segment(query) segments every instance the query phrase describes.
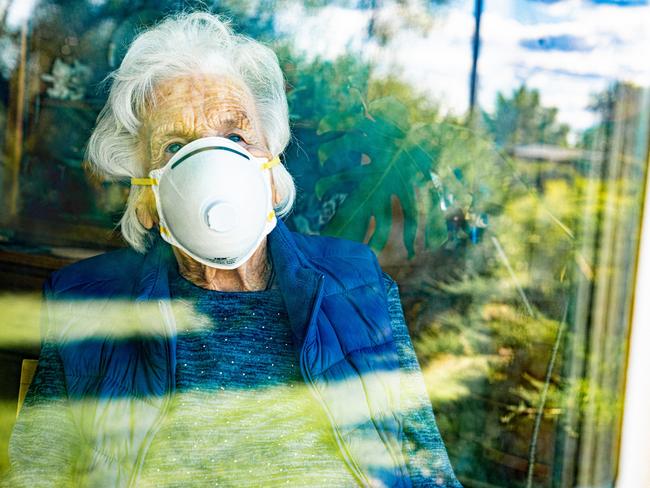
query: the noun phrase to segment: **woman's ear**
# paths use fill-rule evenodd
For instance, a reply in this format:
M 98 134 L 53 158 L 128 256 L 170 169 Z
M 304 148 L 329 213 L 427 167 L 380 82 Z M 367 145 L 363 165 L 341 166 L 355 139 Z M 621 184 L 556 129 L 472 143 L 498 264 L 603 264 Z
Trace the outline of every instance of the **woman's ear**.
M 140 223 L 148 230 L 152 229 L 154 225 L 158 223 L 158 217 L 155 202 L 155 197 L 151 188 L 149 187 L 144 187 L 141 191 L 136 202 L 135 211 L 136 211 L 136 215 Z

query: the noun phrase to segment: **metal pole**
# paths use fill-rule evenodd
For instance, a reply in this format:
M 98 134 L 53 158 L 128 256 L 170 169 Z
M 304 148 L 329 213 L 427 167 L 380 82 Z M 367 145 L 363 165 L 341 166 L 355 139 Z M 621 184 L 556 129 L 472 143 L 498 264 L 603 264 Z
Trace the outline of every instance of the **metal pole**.
M 469 108 L 470 120 L 472 120 L 475 109 L 478 78 L 477 67 L 480 45 L 480 25 L 483 8 L 483 0 L 475 0 L 475 10 L 474 8 L 475 26 L 472 42 L 472 63 L 470 79 L 469 102 Z

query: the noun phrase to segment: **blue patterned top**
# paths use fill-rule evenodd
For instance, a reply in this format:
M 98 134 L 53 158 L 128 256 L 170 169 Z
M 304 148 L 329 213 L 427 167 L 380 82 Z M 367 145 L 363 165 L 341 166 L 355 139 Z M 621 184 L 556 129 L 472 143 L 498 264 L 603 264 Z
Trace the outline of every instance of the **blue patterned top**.
M 148 452 L 139 486 L 195 485 L 206 486 L 355 486 L 356 482 L 340 455 L 327 418 L 311 395 L 302 379 L 292 340 L 288 318 L 279 290 L 244 292 L 221 292 L 199 288 L 175 273 L 169 280 L 178 324 L 176 393 L 171 410 Z

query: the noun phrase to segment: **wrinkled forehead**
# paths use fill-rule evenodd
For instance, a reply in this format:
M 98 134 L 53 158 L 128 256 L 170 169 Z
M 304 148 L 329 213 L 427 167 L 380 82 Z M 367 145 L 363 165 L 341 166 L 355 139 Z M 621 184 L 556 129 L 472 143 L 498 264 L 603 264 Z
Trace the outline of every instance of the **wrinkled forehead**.
M 154 86 L 151 96 L 147 103 L 144 118 L 145 125 L 153 126 L 162 123 L 179 122 L 189 117 L 198 122 L 202 119 L 210 120 L 229 116 L 238 119 L 247 118 L 251 121 L 257 117 L 253 97 L 247 87 L 240 81 L 230 77 L 206 74 L 176 77 L 160 82 Z

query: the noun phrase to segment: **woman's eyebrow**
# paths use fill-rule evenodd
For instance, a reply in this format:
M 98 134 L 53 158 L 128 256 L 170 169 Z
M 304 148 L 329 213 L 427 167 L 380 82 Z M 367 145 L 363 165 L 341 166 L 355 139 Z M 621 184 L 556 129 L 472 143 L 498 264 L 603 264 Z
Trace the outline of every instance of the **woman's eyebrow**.
M 236 114 L 228 113 L 216 114 L 208 118 L 208 123 L 212 128 L 229 129 L 234 128 L 243 129 L 247 129 L 251 127 L 251 122 L 248 116 L 245 112 L 241 111 Z M 165 139 L 172 137 L 192 137 L 196 131 L 196 127 L 190 126 L 184 123 L 178 122 L 160 125 L 154 128 L 151 133 L 151 141 Z
M 193 134 L 194 130 L 190 127 L 184 124 L 177 122 L 175 123 L 170 123 L 161 125 L 154 128 L 151 133 L 151 138 L 154 139 L 165 138 L 175 136 L 185 137 Z
M 193 131 L 188 127 L 183 124 L 175 123 L 170 124 L 165 124 L 154 128 L 151 132 L 148 143 L 150 155 L 155 159 L 162 153 L 164 142 L 172 138 L 176 137 L 184 139 L 191 139 L 193 136 Z
M 216 114 L 209 118 L 210 125 L 214 126 L 218 125 L 222 128 L 246 128 L 250 127 L 250 120 L 248 116 L 245 112 L 242 111 L 235 114 L 231 113 L 224 113 Z

